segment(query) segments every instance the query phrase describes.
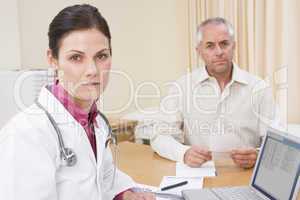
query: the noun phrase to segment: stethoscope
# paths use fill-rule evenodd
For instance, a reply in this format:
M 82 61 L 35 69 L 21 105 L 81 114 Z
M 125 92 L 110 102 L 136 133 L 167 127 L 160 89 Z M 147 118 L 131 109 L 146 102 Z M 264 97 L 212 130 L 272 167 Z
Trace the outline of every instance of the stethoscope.
M 76 154 L 73 149 L 65 147 L 61 132 L 57 124 L 49 112 L 36 100 L 35 102 L 37 106 L 45 112 L 48 118 L 55 130 L 57 134 L 59 143 L 59 147 L 61 155 L 60 155 L 62 159 L 66 162 L 66 166 L 70 167 L 74 166 L 77 162 L 77 158 Z M 117 145 L 117 139 L 115 133 L 114 135 L 112 129 L 108 120 L 102 113 L 98 111 L 99 114 L 105 122 L 108 128 L 109 133 L 108 136 L 107 140 L 105 142 L 105 148 L 107 148 L 109 144 Z

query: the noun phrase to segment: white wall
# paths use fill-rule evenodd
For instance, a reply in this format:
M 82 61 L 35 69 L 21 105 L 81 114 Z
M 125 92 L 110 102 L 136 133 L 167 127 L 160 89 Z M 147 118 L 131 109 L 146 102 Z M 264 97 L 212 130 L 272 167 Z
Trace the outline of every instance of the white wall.
M 1 29 L 0 34 L 0 58 L 1 56 L 0 63 L 0 69 L 16 69 L 20 68 L 20 39 L 18 11 L 18 1 L 16 0 L 11 0 L 9 1 L 5 1 L 5 3 L 1 3 L 0 10 L 1 15 L 0 20 L 0 25 Z
M 174 80 L 185 72 L 188 60 L 187 15 L 187 9 L 184 2 L 180 0 L 154 0 L 150 1 L 146 0 L 142 0 L 119 1 L 115 0 L 113 1 L 104 1 L 107 3 L 98 6 L 103 13 L 108 19 L 111 25 L 113 49 L 113 57 L 114 69 L 121 70 L 127 74 L 132 82 L 133 90 L 130 89 L 130 82 L 124 78 L 120 81 L 120 77 L 112 74 L 110 84 L 104 99 L 104 108 L 110 110 L 123 107 L 130 102 L 128 111 L 134 111 L 139 107 L 149 107 L 159 105 L 160 98 L 141 98 L 137 101 L 129 99 L 136 94 L 138 86 L 145 82 L 152 82 L 158 85 L 161 96 L 165 95 L 167 88 L 163 84 L 169 80 Z M 148 85 L 142 88 L 139 93 L 145 95 L 152 95 L 159 94 L 157 90 L 153 87 Z M 114 101 L 113 105 L 109 101 Z M 118 98 L 119 95 L 124 98 Z M 119 6 L 115 6 L 118 2 Z
M 44 68 L 49 67 L 46 61 L 46 52 L 48 45 L 48 38 L 47 34 L 49 25 L 54 16 L 62 9 L 65 7 L 76 3 L 80 3 L 80 1 L 64 0 L 42 1 L 30 1 L 18 0 L 19 6 L 20 23 L 21 41 L 21 52 L 22 68 Z

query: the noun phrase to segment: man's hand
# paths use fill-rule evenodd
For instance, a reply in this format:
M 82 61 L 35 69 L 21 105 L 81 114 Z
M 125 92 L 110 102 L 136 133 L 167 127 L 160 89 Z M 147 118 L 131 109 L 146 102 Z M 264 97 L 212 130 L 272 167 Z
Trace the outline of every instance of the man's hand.
M 184 163 L 191 167 L 198 167 L 200 166 L 207 161 L 211 160 L 212 159 L 212 155 L 211 152 L 205 149 L 203 149 L 197 146 L 193 146 L 185 152 L 184 157 Z
M 125 192 L 124 192 L 123 196 L 123 200 L 154 200 L 156 199 L 154 194 L 153 193 L 141 192 L 133 192 L 129 190 Z
M 245 149 L 235 149 L 231 151 L 231 158 L 233 159 L 234 163 L 238 165 L 239 167 L 246 168 L 252 168 L 255 164 L 257 157 L 257 152 L 255 148 L 249 148 Z

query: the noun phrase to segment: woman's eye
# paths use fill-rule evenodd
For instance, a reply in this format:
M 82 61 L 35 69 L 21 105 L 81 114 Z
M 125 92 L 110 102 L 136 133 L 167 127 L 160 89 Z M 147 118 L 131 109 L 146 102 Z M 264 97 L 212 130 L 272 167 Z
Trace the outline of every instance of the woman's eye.
M 78 62 L 79 61 L 81 61 L 81 55 L 72 55 L 70 58 L 70 60 Z
M 100 60 L 105 60 L 110 57 L 110 55 L 105 53 L 101 54 L 100 54 L 96 57 Z

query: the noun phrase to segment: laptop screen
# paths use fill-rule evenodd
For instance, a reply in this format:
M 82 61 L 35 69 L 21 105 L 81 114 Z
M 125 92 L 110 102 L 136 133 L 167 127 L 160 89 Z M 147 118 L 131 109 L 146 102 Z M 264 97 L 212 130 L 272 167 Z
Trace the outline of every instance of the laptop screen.
M 272 134 L 268 134 L 263 148 L 261 154 L 253 179 L 252 186 L 267 196 L 271 199 L 285 200 L 292 199 L 293 194 L 300 174 L 300 144 L 294 141 L 288 139 L 282 136 Z

